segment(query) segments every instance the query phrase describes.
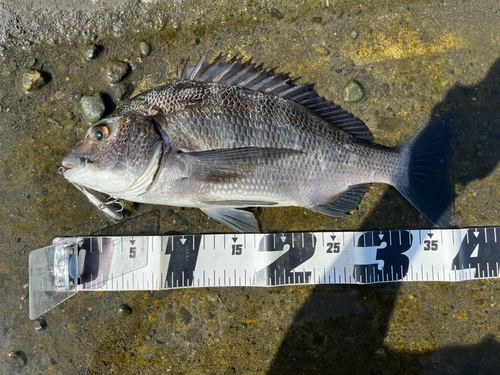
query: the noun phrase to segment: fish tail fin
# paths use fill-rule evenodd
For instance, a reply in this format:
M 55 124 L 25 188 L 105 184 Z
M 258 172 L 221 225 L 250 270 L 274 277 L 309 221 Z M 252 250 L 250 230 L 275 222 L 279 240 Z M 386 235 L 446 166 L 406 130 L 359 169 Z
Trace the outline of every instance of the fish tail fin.
M 455 114 L 450 113 L 432 122 L 425 128 L 400 146 L 402 156 L 399 171 L 396 175 L 394 181 L 395 188 L 425 216 L 430 222 L 439 227 L 449 227 L 454 216 L 454 199 L 448 174 L 449 163 L 453 152 L 452 144 L 455 134 L 452 124 Z

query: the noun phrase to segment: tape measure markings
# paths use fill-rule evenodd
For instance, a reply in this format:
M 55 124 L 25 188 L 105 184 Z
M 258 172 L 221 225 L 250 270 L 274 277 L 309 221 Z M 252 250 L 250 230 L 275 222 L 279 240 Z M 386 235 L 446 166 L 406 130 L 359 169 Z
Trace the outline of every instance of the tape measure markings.
M 496 227 L 441 230 L 394 230 L 355 232 L 314 232 L 255 234 L 220 234 L 157 236 L 90 237 L 56 239 L 54 245 L 30 252 L 30 307 L 33 293 L 34 314 L 57 304 L 78 291 L 93 290 L 156 290 L 194 287 L 233 286 L 268 286 L 310 284 L 365 284 L 401 281 L 457 281 L 499 277 L 500 246 L 497 242 Z M 64 296 L 54 296 L 54 292 L 65 292 Z

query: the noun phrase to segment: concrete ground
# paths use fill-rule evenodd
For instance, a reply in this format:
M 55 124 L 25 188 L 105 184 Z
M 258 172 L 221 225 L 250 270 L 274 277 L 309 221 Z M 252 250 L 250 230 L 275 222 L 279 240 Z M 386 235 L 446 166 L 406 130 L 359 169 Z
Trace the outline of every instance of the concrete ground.
M 47 313 L 42 323 L 29 321 L 26 295 L 29 251 L 49 244 L 53 237 L 96 234 L 216 233 L 229 231 L 197 210 L 143 205 L 134 206 L 121 224 L 111 223 L 56 172 L 62 159 L 89 128 L 82 118 L 78 98 L 86 93 L 103 92 L 108 113 L 137 93 L 174 79 L 177 66 L 190 56 L 194 62 L 205 53 L 212 59 L 220 53 L 238 55 L 316 84 L 316 90 L 365 121 L 381 144 L 395 146 L 411 136 L 433 119 L 455 110 L 457 135 L 450 177 L 456 194 L 456 211 L 462 227 L 499 226 L 500 132 L 500 4 L 495 0 L 430 2 L 421 0 L 356 1 L 339 0 L 302 2 L 257 0 L 207 3 L 199 0 L 177 1 L 4 1 L 0 1 L 0 231 L 3 241 L 0 260 L 0 374 L 187 374 L 210 373 L 240 374 L 323 373 L 348 374 L 494 374 L 500 371 L 500 332 L 499 283 L 495 280 L 454 283 L 411 283 L 371 286 L 189 289 L 163 292 L 81 293 Z M 375 185 L 363 200 L 359 209 L 351 218 L 333 219 L 298 208 L 255 210 L 264 232 L 428 228 L 432 225 L 392 188 Z M 105 80 L 105 65 L 112 60 L 127 61 L 131 69 L 122 81 L 126 99 L 117 101 L 117 88 Z M 26 67 L 42 70 L 47 82 L 40 90 L 25 93 L 20 78 Z M 353 78 L 363 85 L 365 97 L 357 103 L 344 103 L 343 88 Z M 143 40 L 152 46 L 151 56 L 141 58 L 137 48 Z M 88 61 L 84 55 L 95 44 L 96 57 Z M 131 307 L 131 314 L 120 313 L 123 303 Z

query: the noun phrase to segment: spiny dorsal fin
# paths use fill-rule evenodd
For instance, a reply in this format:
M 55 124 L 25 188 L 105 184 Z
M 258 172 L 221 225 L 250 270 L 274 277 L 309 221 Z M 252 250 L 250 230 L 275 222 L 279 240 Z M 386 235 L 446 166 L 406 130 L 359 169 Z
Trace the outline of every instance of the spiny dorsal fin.
M 178 68 L 178 79 L 192 81 L 217 83 L 238 86 L 263 93 L 276 95 L 291 100 L 308 108 L 327 121 L 332 124 L 361 140 L 370 143 L 374 141 L 373 135 L 364 122 L 332 102 L 318 95 L 309 84 L 296 85 L 292 84 L 293 79 L 280 74 L 272 75 L 264 70 L 258 70 L 255 64 L 248 65 L 242 63 L 242 58 L 236 59 L 230 63 L 226 63 L 227 55 L 219 57 L 211 65 L 204 55 L 195 66 L 190 63 L 189 57 L 182 70 Z

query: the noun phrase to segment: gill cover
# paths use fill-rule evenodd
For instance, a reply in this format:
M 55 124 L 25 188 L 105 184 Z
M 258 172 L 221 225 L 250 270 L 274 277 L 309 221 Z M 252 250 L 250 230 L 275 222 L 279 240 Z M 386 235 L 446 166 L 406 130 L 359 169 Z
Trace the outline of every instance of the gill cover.
M 72 153 L 63 159 L 63 166 L 69 168 L 63 174 L 70 181 L 115 197 L 132 199 L 146 192 L 153 182 L 156 176 L 164 154 L 170 149 L 170 143 L 168 137 L 153 119 L 149 116 L 119 117 L 107 118 L 90 128 L 84 140 L 76 146 Z

